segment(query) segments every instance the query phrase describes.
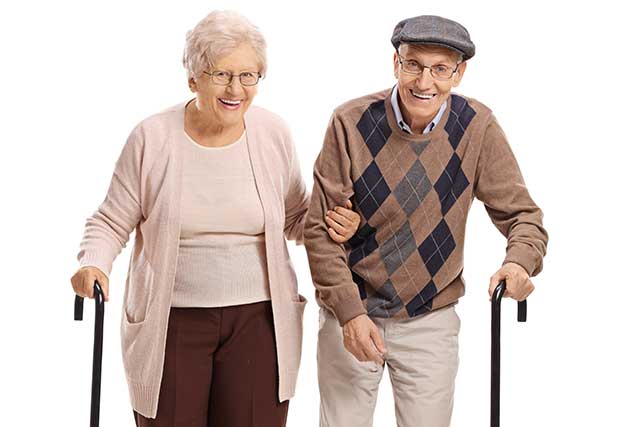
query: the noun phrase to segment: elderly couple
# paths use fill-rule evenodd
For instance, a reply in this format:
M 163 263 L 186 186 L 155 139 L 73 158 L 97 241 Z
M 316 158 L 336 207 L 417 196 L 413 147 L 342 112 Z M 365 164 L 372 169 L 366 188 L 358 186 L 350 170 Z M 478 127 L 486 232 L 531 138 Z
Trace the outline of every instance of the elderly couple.
M 450 93 L 460 82 L 475 48 L 464 26 L 438 16 L 419 16 L 398 22 L 391 37 L 396 84 L 392 88 L 346 102 L 334 110 L 314 172 L 314 188 L 310 197 L 300 173 L 293 140 L 282 118 L 251 104 L 266 68 L 265 40 L 256 27 L 235 12 L 211 12 L 187 35 L 183 61 L 194 98 L 143 120 L 133 129 L 116 164 L 106 198 L 86 224 L 78 258 L 81 266 L 71 280 L 75 293 L 92 298 L 94 279 L 100 282 L 108 299 L 108 278 L 113 262 L 135 228 L 136 232 L 125 289 L 121 331 L 123 360 L 137 426 L 284 426 L 300 363 L 304 298 L 300 296 L 284 238 L 305 243 L 321 313 L 318 340 L 318 376 L 321 402 L 320 425 L 335 427 L 371 427 L 378 386 L 387 365 L 393 386 L 398 426 L 449 426 L 458 361 L 459 320 L 453 306 L 464 293 L 463 252 L 466 218 L 474 196 L 483 202 L 493 222 L 508 240 L 504 262 L 490 280 L 489 294 L 501 279 L 507 279 L 507 295 L 521 301 L 534 290 L 530 278 L 541 270 L 548 238 L 542 223 L 542 212 L 531 199 L 508 142 L 490 109 L 474 99 Z

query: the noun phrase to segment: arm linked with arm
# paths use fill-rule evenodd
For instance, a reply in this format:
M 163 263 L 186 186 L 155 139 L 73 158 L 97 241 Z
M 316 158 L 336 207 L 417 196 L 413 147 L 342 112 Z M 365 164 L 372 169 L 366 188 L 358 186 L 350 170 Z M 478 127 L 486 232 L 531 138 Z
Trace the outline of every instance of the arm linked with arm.
M 291 148 L 291 160 L 289 168 L 289 184 L 287 193 L 285 197 L 285 222 L 284 229 L 285 237 L 289 240 L 294 240 L 298 245 L 303 243 L 303 237 L 304 227 L 310 200 L 310 196 L 306 189 L 305 183 L 301 174 L 299 160 L 293 142 L 289 139 L 289 144 Z
M 543 226 L 543 213 L 530 196 L 515 157 L 502 130 L 493 114 L 490 119 L 483 138 L 477 167 L 474 191 L 477 198 L 482 201 L 493 223 L 508 240 L 504 264 L 512 262 L 522 266 L 531 277 L 537 275 L 542 269 L 549 236 Z
M 344 206 L 346 202 L 353 194 L 353 185 L 350 172 L 351 164 L 347 149 L 344 128 L 339 118 L 334 114 L 327 130 L 323 146 L 314 166 L 314 185 L 304 232 L 304 240 L 313 281 L 322 302 L 333 311 L 341 325 L 355 317 L 366 312 L 361 301 L 357 286 L 353 281 L 344 246 L 336 243 L 330 237 L 325 219 L 326 213 L 337 206 Z

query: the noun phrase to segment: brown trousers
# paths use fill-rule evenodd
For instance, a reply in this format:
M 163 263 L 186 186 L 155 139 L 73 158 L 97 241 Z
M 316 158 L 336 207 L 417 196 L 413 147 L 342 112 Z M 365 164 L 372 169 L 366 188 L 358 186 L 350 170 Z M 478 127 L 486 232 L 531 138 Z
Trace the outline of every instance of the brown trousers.
M 271 301 L 217 308 L 171 308 L 163 373 L 156 419 L 147 418 L 133 411 L 137 427 L 282 427 L 286 424 L 288 401 L 280 403 L 278 397 L 277 361 Z

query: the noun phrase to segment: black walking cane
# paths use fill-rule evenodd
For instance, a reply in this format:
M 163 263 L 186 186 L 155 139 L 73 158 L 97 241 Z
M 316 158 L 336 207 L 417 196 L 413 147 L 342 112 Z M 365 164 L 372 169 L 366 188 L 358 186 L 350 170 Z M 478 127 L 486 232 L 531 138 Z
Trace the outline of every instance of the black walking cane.
M 100 397 L 101 381 L 101 371 L 102 361 L 103 339 L 104 307 L 104 296 L 101 288 L 97 280 L 94 282 L 94 295 L 96 311 L 95 316 L 93 364 L 91 402 L 90 427 L 99 427 L 99 422 Z M 76 294 L 75 301 L 74 319 L 80 322 L 83 318 L 83 304 L 84 298 Z
M 506 288 L 506 283 L 503 279 L 495 289 L 492 298 L 492 310 L 491 363 L 491 427 L 499 427 L 500 423 L 500 331 L 501 309 L 501 301 Z M 526 300 L 518 301 L 518 322 L 526 322 L 527 310 L 527 305 Z

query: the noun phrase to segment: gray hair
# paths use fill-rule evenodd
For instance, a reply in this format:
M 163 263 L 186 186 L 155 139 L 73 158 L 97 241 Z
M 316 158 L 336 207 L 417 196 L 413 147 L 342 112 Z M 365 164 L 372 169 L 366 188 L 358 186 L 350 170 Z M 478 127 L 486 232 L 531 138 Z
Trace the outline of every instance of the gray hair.
M 251 23 L 245 16 L 233 11 L 214 11 L 203 19 L 191 30 L 187 32 L 183 58 L 183 64 L 187 72 L 188 78 L 194 78 L 215 65 L 216 59 L 224 56 L 242 44 L 247 43 L 253 48 L 257 55 L 260 73 L 264 76 L 267 68 L 266 55 L 266 41 L 256 26 Z

